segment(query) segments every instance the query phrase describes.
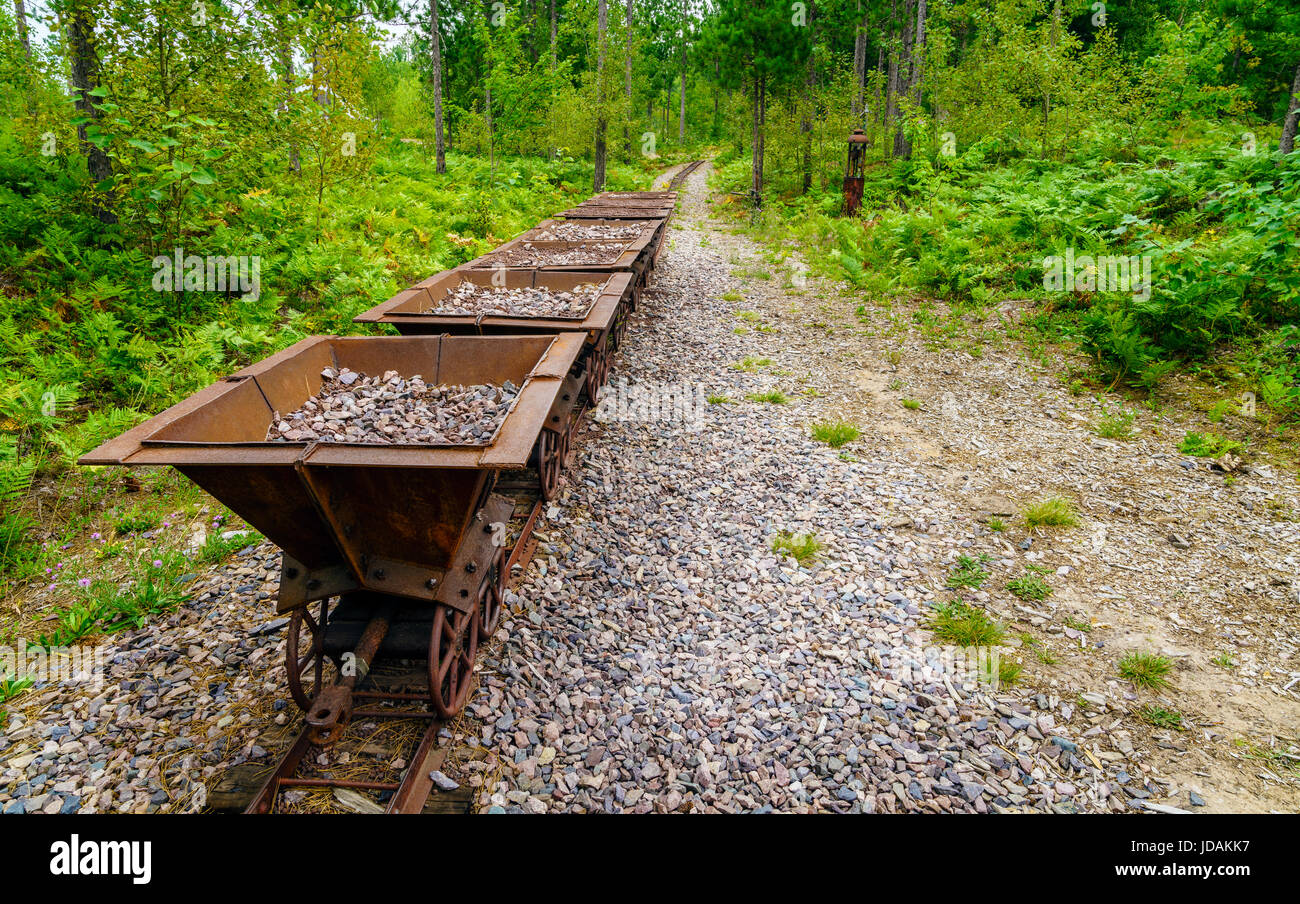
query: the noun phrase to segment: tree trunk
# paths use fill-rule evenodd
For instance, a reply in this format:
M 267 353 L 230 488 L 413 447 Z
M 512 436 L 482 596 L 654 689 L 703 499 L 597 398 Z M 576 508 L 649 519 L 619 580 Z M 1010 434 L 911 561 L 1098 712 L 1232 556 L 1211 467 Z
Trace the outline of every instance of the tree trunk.
M 445 149 L 443 119 L 442 74 L 442 60 L 438 0 L 430 0 L 429 6 L 430 14 L 430 27 L 429 36 L 432 56 L 436 158 L 436 172 L 441 175 L 446 173 Z
M 883 124 L 883 133 L 887 135 L 891 125 L 897 117 L 897 93 L 899 77 L 899 37 L 897 13 L 897 0 L 891 0 L 888 46 L 888 59 L 885 89 Z
M 15 10 L 15 19 L 19 38 L 22 44 L 25 56 L 29 64 L 32 60 L 32 54 L 26 16 L 24 0 L 14 0 Z
M 762 208 L 763 190 L 763 171 L 765 136 L 765 95 L 766 77 L 756 74 L 754 78 L 754 96 L 752 126 L 751 175 L 751 200 L 755 209 Z
M 1280 154 L 1285 155 L 1294 152 L 1295 139 L 1297 132 L 1297 124 L 1300 119 L 1300 65 L 1298 65 L 1295 72 L 1287 114 L 1284 123 L 1279 146 Z
M 69 5 L 67 27 L 75 105 L 79 112 L 96 124 L 101 120 L 101 112 L 96 109 L 90 92 L 99 87 L 99 63 L 95 48 L 94 19 L 86 0 L 73 0 Z M 87 160 L 88 171 L 91 182 L 97 184 L 113 176 L 112 162 L 105 151 L 88 140 L 87 123 L 77 125 L 77 133 Z M 110 200 L 98 191 L 93 191 L 92 212 L 103 223 L 112 224 L 117 222 Z
M 917 12 L 915 26 L 911 38 L 911 51 L 908 80 L 906 91 L 914 107 L 919 109 L 921 98 L 926 35 L 927 0 L 916 0 L 916 8 Z M 901 123 L 896 138 L 895 155 L 909 160 L 912 153 L 912 141 L 904 134 Z
M 606 109 L 605 88 L 606 40 L 608 15 L 607 0 L 598 0 L 598 17 L 597 21 L 598 35 L 597 68 L 597 110 L 594 155 L 594 191 L 598 193 L 603 191 L 606 173 Z
M 686 135 L 686 100 L 687 78 L 686 37 L 687 24 L 685 0 L 681 2 L 681 40 L 679 50 L 679 56 L 681 87 L 679 110 L 679 142 L 684 144 Z
M 284 84 L 284 100 L 279 108 L 287 114 L 291 111 L 294 94 L 295 76 L 290 30 L 285 16 L 278 16 L 277 21 L 277 51 Z M 289 148 L 290 168 L 296 174 L 301 173 L 300 153 L 297 143 L 291 139 Z
M 814 29 L 811 49 L 808 58 L 808 69 L 801 104 L 802 110 L 801 129 L 803 142 L 802 177 L 802 193 L 806 195 L 810 191 L 812 182 L 812 134 L 813 90 L 816 83 L 816 33 Z M 814 28 L 816 6 L 809 7 L 809 28 Z M 861 82 L 857 87 L 860 93 Z
M 854 82 L 854 89 L 852 93 L 851 112 L 854 123 L 858 122 L 863 113 L 865 74 L 866 35 L 866 20 L 859 20 L 855 31 L 853 64 Z M 856 11 L 861 15 L 861 0 L 857 0 Z
M 630 162 L 633 156 L 633 148 L 631 130 L 633 87 L 632 77 L 633 63 L 633 40 L 632 31 L 634 12 L 634 0 L 626 0 L 625 19 L 625 78 L 624 89 L 627 111 L 624 128 L 625 153 L 626 159 Z
M 897 51 L 900 57 L 895 88 L 895 96 L 906 97 L 910 93 L 915 35 L 912 13 L 915 6 L 915 0 L 906 0 L 904 8 L 902 41 Z M 893 157 L 906 160 L 910 155 L 910 144 L 904 132 L 904 125 L 900 114 L 896 122 L 893 146 Z
M 556 0 L 551 0 L 550 7 L 550 67 L 553 73 L 557 66 L 557 19 Z

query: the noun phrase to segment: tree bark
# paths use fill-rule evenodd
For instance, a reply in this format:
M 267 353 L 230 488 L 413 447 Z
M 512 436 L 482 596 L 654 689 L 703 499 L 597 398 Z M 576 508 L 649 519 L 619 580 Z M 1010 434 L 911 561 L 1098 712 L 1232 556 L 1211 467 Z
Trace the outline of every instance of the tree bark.
M 446 171 L 443 112 L 442 81 L 442 59 L 438 0 L 429 0 L 430 17 L 429 36 L 432 56 L 436 158 L 436 173 L 445 175 Z
M 606 174 L 606 109 L 605 88 L 606 40 L 608 16 L 607 0 L 598 0 L 598 17 L 597 21 L 598 35 L 597 64 L 597 110 L 594 155 L 594 191 L 598 193 L 603 191 Z
M 895 158 L 905 157 L 906 140 L 903 131 L 899 98 L 907 96 L 910 80 L 910 67 L 913 38 L 911 14 L 914 6 L 914 0 L 905 0 L 901 30 L 901 38 L 895 50 L 898 60 L 896 68 L 893 92 L 894 97 L 895 129 L 892 152 Z
M 291 39 L 286 16 L 277 16 L 277 49 L 284 85 L 284 99 L 280 108 L 286 115 L 291 111 L 294 94 L 295 75 Z M 291 139 L 289 148 L 290 168 L 295 173 L 301 173 L 300 153 L 297 143 Z
M 15 19 L 19 38 L 22 44 L 26 60 L 30 63 L 32 60 L 32 54 L 28 29 L 24 0 L 14 0 L 15 10 Z
M 633 156 L 633 148 L 631 130 L 633 87 L 632 77 L 633 65 L 633 40 L 632 31 L 634 11 L 634 0 L 626 0 L 625 19 L 625 78 L 624 89 L 627 111 L 624 127 L 625 155 L 629 163 Z
M 686 135 L 686 99 L 687 77 L 686 40 L 687 26 L 685 0 L 681 2 L 681 39 L 679 49 L 679 58 L 681 86 L 679 109 L 679 142 L 684 144 Z
M 101 120 L 101 113 L 95 106 L 90 92 L 99 87 L 99 63 L 95 48 L 94 17 L 86 0 L 73 0 L 69 5 L 67 28 L 75 106 L 81 114 L 96 124 Z M 77 131 L 87 162 L 88 172 L 92 183 L 99 183 L 113 176 L 112 162 L 105 151 L 88 140 L 87 123 L 77 125 Z M 98 191 L 93 191 L 92 212 L 102 223 L 111 224 L 118 222 L 110 200 Z
M 859 18 L 855 32 L 853 65 L 854 81 L 854 87 L 851 103 L 851 114 L 855 124 L 863 114 L 865 74 L 866 34 L 866 21 Z M 856 9 L 860 18 L 862 9 L 861 0 L 857 0 Z
M 891 125 L 897 117 L 897 94 L 899 78 L 899 25 L 897 17 L 897 0 L 891 0 L 887 71 L 885 85 L 883 124 L 883 131 L 887 136 Z
M 1295 72 L 1287 114 L 1283 126 L 1279 147 L 1280 154 L 1284 156 L 1294 151 L 1298 120 L 1300 120 L 1300 65 L 1298 65 Z
M 751 199 L 755 209 L 761 209 L 763 198 L 763 171 L 765 140 L 765 127 L 766 79 L 765 75 L 754 74 L 754 97 L 752 126 L 751 177 Z

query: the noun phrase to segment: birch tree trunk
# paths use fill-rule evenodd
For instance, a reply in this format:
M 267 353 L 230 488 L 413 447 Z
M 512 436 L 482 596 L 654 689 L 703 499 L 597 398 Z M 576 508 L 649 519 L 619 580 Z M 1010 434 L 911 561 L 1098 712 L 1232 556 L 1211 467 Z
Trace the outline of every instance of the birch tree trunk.
M 1300 65 L 1298 65 L 1295 72 L 1287 114 L 1283 126 L 1279 147 L 1280 153 L 1284 156 L 1294 151 L 1298 120 L 1300 120 Z

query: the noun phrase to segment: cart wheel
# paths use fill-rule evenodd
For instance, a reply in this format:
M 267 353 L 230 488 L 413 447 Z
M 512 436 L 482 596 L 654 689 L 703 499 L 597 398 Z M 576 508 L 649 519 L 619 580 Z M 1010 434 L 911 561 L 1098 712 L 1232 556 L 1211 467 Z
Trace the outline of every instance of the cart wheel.
M 593 403 L 597 400 L 600 389 L 604 386 L 609 371 L 609 352 L 607 339 L 603 339 L 592 351 L 588 361 L 588 368 L 586 390 L 588 400 Z
M 558 432 L 543 428 L 539 442 L 538 467 L 541 496 L 547 500 L 553 498 L 557 490 L 560 474 L 563 467 L 563 454 L 564 436 L 567 431 Z
M 480 617 L 477 609 L 466 614 L 443 605 L 436 605 L 429 648 L 428 670 L 431 704 L 440 718 L 451 718 L 461 710 L 468 696 L 478 646 Z
M 328 660 L 323 651 L 325 636 L 329 615 L 329 598 L 320 601 L 319 619 L 313 619 L 306 605 L 292 610 L 287 630 L 286 649 L 286 667 L 290 693 L 296 703 L 305 711 L 323 688 L 334 683 L 337 676 L 333 663 Z
M 480 600 L 479 613 L 480 623 L 479 632 L 481 641 L 485 642 L 491 638 L 499 625 L 503 606 L 506 579 L 504 573 L 505 549 L 499 549 L 486 579 L 480 590 Z

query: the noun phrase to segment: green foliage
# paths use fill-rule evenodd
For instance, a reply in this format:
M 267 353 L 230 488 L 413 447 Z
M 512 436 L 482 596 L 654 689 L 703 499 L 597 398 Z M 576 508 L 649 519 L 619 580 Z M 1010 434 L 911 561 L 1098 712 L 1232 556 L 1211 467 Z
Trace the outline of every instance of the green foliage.
M 1007 590 L 1025 602 L 1041 601 L 1046 599 L 1053 591 L 1042 575 L 1035 572 L 1031 572 L 1007 582 Z
M 1171 728 L 1177 730 L 1183 730 L 1182 714 L 1175 710 L 1171 710 L 1154 704 L 1144 704 L 1137 708 L 1137 716 L 1144 722 L 1154 727 L 1161 728 Z
M 1136 651 L 1125 655 L 1118 664 L 1118 674 L 1123 678 L 1130 681 L 1135 687 L 1156 690 L 1169 686 L 1168 676 L 1174 666 L 1170 659 L 1153 653 Z
M 1230 440 L 1213 432 L 1203 434 L 1189 431 L 1179 445 L 1179 452 L 1183 454 L 1198 457 L 1218 458 L 1228 453 L 1241 451 L 1245 447 L 1242 443 Z
M 1072 503 L 1063 497 L 1052 497 L 1032 504 L 1025 509 L 1024 515 L 1027 526 L 1032 529 L 1039 526 L 1058 527 L 1072 527 L 1077 526 L 1079 522 Z
M 813 533 L 797 535 L 787 531 L 780 531 L 772 538 L 771 549 L 775 553 L 792 557 L 801 565 L 806 564 L 816 558 L 822 548 L 822 544 Z
M 971 606 L 959 599 L 940 605 L 930 623 L 930 629 L 938 640 L 964 647 L 983 647 L 996 645 L 1004 639 L 1004 629 L 981 609 Z
M 977 559 L 963 554 L 959 556 L 953 570 L 947 580 L 946 586 L 952 589 L 968 588 L 977 590 L 989 576 L 989 572 L 984 566 L 990 557 L 982 553 Z
M 856 426 L 842 421 L 828 421 L 815 424 L 810 428 L 810 433 L 813 439 L 826 444 L 833 448 L 840 448 L 858 437 L 861 432 Z

